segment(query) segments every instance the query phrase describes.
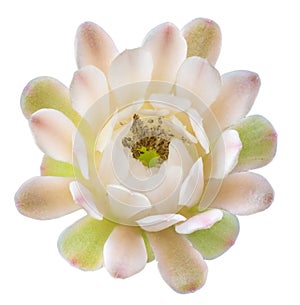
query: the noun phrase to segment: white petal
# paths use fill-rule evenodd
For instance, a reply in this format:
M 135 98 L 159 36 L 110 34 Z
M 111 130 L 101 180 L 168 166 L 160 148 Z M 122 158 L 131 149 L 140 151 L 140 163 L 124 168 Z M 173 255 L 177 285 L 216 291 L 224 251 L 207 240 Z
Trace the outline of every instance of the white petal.
M 108 87 L 107 83 L 106 78 L 103 72 L 94 66 L 86 66 L 75 72 L 70 86 L 70 96 L 72 103 L 73 108 L 82 115 L 86 114 L 85 113 L 100 97 L 105 95 L 108 91 Z
M 248 172 L 246 173 L 236 173 L 230 175 L 224 179 L 221 188 L 211 206 L 227 210 L 231 213 L 238 215 L 247 215 L 259 212 L 264 210 L 270 206 L 274 197 L 274 192 L 271 185 L 269 183 L 265 178 L 255 173 Z
M 210 144 L 209 140 L 203 127 L 202 123 L 202 119 L 198 112 L 195 110 L 191 108 L 187 111 L 191 125 L 196 136 L 201 146 L 202 146 L 206 153 L 208 153 L 209 152 Z
M 79 132 L 77 132 L 74 138 L 73 150 L 74 158 L 73 162 L 75 166 L 78 166 L 84 178 L 88 179 L 89 177 L 89 169 L 86 146 L 83 138 Z
M 149 209 L 152 205 L 146 196 L 142 194 L 137 192 L 133 192 L 126 188 L 120 185 L 115 185 L 109 184 L 111 185 L 107 185 L 107 189 L 108 197 L 110 205 L 110 209 L 116 218 L 127 219 L 132 217 L 138 213 L 145 210 Z
M 175 124 L 182 133 L 183 131 L 184 136 L 190 140 L 191 142 L 196 143 L 197 143 L 197 139 L 189 132 L 186 130 L 186 126 L 184 125 L 183 124 L 180 120 L 176 118 L 177 117 L 173 115 L 173 116 L 170 117 L 171 122 Z
M 103 249 L 104 263 L 106 268 L 111 275 L 116 278 L 126 278 L 131 276 L 137 273 L 142 270 L 145 266 L 147 261 L 147 254 L 143 238 L 142 238 L 140 230 L 136 228 L 127 226 L 117 226 L 110 235 L 105 244 Z
M 186 96 L 186 89 L 192 92 L 196 95 L 208 106 L 214 101 L 219 93 L 221 86 L 221 81 L 220 76 L 217 70 L 205 59 L 198 57 L 188 57 L 184 62 L 180 68 L 177 75 L 176 84 L 176 95 Z M 182 87 L 185 90 L 181 90 Z
M 207 229 L 211 228 L 216 222 L 220 221 L 223 217 L 223 213 L 221 210 L 217 209 L 212 209 L 198 214 L 197 215 L 190 218 L 183 223 L 175 226 L 175 229 L 177 233 L 182 234 L 190 234 L 198 230 Z
M 73 137 L 76 131 L 76 128 L 72 122 L 63 114 L 59 111 L 52 109 L 40 109 L 31 116 L 29 123 L 36 141 L 41 150 L 54 159 L 67 162 L 72 163 L 72 143 Z
M 171 82 L 173 83 L 175 79 L 177 70 L 186 57 L 186 53 L 187 49 L 186 42 L 180 32 L 173 24 L 169 23 L 164 23 L 151 30 L 148 35 L 147 35 L 143 44 L 144 48 L 145 48 L 151 52 L 153 58 L 154 66 L 152 77 L 153 80 L 159 80 Z
M 200 199 L 201 195 L 203 191 L 204 184 L 203 169 L 203 165 L 202 160 L 200 157 L 194 164 L 191 169 L 188 175 L 182 184 L 180 191 L 179 200 L 179 205 L 184 205 L 188 207 L 190 207 L 197 203 Z
M 149 100 L 151 105 L 156 109 L 165 108 L 169 108 L 173 110 L 174 112 L 178 112 L 187 110 L 191 105 L 191 102 L 187 99 L 169 94 L 166 94 L 154 93 L 150 95 Z
M 78 182 L 73 181 L 75 182 L 71 182 L 69 187 L 74 201 L 78 204 L 82 206 L 90 216 L 96 219 L 102 220 L 103 217 L 99 211 L 98 211 L 96 206 L 92 195 L 88 189 Z
M 212 168 L 210 176 L 212 178 L 222 179 L 230 173 L 236 165 L 238 161 L 239 155 L 242 148 L 242 144 L 239 137 L 238 132 L 234 130 L 227 130 L 222 133 L 221 137 L 217 141 L 212 151 Z
M 136 221 L 144 230 L 151 232 L 155 232 L 163 230 L 179 222 L 184 221 L 187 219 L 183 216 L 179 214 L 162 214 L 160 215 L 154 215 L 143 218 Z

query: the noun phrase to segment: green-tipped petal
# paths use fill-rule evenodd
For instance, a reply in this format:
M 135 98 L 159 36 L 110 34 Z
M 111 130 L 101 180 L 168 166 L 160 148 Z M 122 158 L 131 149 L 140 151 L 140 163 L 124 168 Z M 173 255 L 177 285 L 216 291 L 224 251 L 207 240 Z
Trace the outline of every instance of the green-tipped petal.
M 277 142 L 277 134 L 275 130 L 269 121 L 263 117 L 258 115 L 253 115 L 255 116 L 250 116 L 243 120 L 232 128 L 238 131 L 240 139 L 242 143 L 242 149 L 240 153 L 238 163 L 235 169 L 237 171 L 244 171 L 257 168 L 264 166 L 270 162 L 273 158 L 276 152 Z
M 207 266 L 200 253 L 196 251 L 185 237 L 176 233 L 173 227 L 165 230 L 153 233 L 147 233 L 150 242 L 154 252 L 156 259 L 158 262 L 158 267 L 163 278 L 171 288 L 180 293 L 186 293 L 193 292 L 202 287 L 206 281 L 207 273 Z
M 234 243 L 238 235 L 239 231 L 239 223 L 237 217 L 223 210 L 223 217 L 220 221 L 215 223 L 211 228 L 207 229 L 199 230 L 191 234 L 185 235 L 191 242 L 195 249 L 196 249 L 202 254 L 205 259 L 213 259 L 221 255 L 229 249 Z
M 69 92 L 67 88 L 61 83 L 57 80 L 53 78 L 49 77 L 39 77 L 29 82 L 23 91 L 21 98 L 21 107 L 24 114 L 27 119 L 35 112 L 40 109 L 45 108 L 49 108 L 57 110 L 61 112 L 67 116 L 76 125 L 80 122 L 80 117 L 76 111 L 72 108 L 69 97 Z
M 56 160 L 46 155 L 45 155 L 43 159 L 40 167 L 40 171 L 42 176 L 51 176 L 70 177 L 75 177 L 74 168 L 72 164 L 65 162 Z
M 95 270 L 103 266 L 103 248 L 106 241 L 115 226 L 115 224 L 105 219 L 99 220 L 86 216 L 75 223 L 64 231 L 61 235 L 58 241 L 58 248 L 62 256 L 72 265 L 84 270 Z
M 202 18 L 199 18 L 192 21 L 185 26 L 182 31 L 184 38 L 186 39 L 188 48 L 187 53 L 187 57 L 198 56 L 203 58 L 207 58 L 211 64 L 215 64 L 219 55 L 221 47 L 221 32 L 219 27 L 216 23 L 211 20 Z

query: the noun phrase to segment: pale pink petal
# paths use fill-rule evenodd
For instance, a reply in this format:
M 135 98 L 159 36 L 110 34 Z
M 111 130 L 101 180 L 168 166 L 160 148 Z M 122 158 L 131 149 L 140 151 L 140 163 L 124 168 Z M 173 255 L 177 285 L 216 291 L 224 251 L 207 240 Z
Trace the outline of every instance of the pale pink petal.
M 217 196 L 210 207 L 214 207 L 224 209 L 236 215 L 247 215 L 259 212 L 264 210 L 270 206 L 274 197 L 274 192 L 272 187 L 266 179 L 258 174 L 249 172 L 247 173 L 237 173 L 229 175 L 228 177 L 224 179 L 220 190 Z
M 85 209 L 88 214 L 92 217 L 101 221 L 103 217 L 99 211 L 98 211 L 96 206 L 94 202 L 93 196 L 89 190 L 84 186 L 80 183 L 75 181 L 71 182 L 69 187 L 74 201 Z
M 212 151 L 212 168 L 211 172 L 210 177 L 213 178 L 221 179 L 228 175 L 234 168 L 238 162 L 239 154 L 242 148 L 242 144 L 239 137 L 238 132 L 234 130 L 225 130 L 217 141 Z
M 183 236 L 178 234 L 171 228 L 163 231 L 152 233 L 146 233 L 157 261 L 159 270 L 163 278 L 169 286 L 177 292 L 182 293 L 187 293 L 196 291 L 204 285 L 207 277 L 207 266 L 200 253 L 192 247 L 191 243 Z
M 187 96 L 186 90 L 190 91 L 197 96 L 200 100 L 206 104 L 206 106 L 210 106 L 215 99 L 218 95 L 221 87 L 221 79 L 218 71 L 205 59 L 198 57 L 188 57 L 183 63 L 179 69 L 177 76 L 176 83 L 176 95 L 183 96 Z
M 52 109 L 41 109 L 34 113 L 31 117 L 29 123 L 38 146 L 41 150 L 54 159 L 67 162 L 72 163 L 72 141 L 76 131 L 76 128 L 72 122 L 63 114 L 59 111 Z
M 126 278 L 131 276 L 137 273 L 142 270 L 145 266 L 147 261 L 147 254 L 145 244 L 143 239 L 141 235 L 141 231 L 137 228 L 132 227 L 128 226 L 117 226 L 112 232 L 106 242 L 104 246 L 103 252 L 104 260 L 104 264 L 106 268 L 111 275 L 116 278 Z
M 110 36 L 100 27 L 96 24 L 91 22 L 86 22 L 81 24 L 77 31 L 75 43 L 75 47 L 77 63 L 78 67 L 80 68 L 84 66 L 91 65 L 95 66 L 102 70 L 106 75 L 113 59 L 118 53 L 115 45 Z
M 175 81 L 176 73 L 179 67 L 186 57 L 186 53 L 187 49 L 186 42 L 177 27 L 170 23 L 164 23 L 151 30 L 146 37 L 144 42 L 143 47 L 151 52 L 153 58 L 154 66 L 152 76 L 152 80 L 158 80 L 165 81 L 173 83 Z
M 111 185 L 107 185 L 108 201 L 109 199 L 110 208 L 114 216 L 114 217 L 122 219 L 127 219 L 132 217 L 138 213 L 145 210 L 151 208 L 151 204 L 148 198 L 144 195 L 140 193 L 131 191 L 123 186 L 119 185 L 115 185 L 109 184 Z
M 36 219 L 50 219 L 63 216 L 79 209 L 80 208 L 73 200 L 69 189 L 69 185 L 74 179 L 62 177 L 42 176 L 44 177 L 35 177 L 27 181 L 20 187 L 15 196 L 16 205 L 21 214 Z
M 88 109 L 101 97 L 108 93 L 108 87 L 107 83 L 106 78 L 103 72 L 94 66 L 86 66 L 75 72 L 70 86 L 70 96 L 72 103 L 73 108 L 79 113 L 83 116 Z
M 186 219 L 185 217 L 179 214 L 162 214 L 160 215 L 153 215 L 145 217 L 136 221 L 138 224 L 140 226 L 145 230 L 149 232 L 155 232 L 163 230 L 179 222 L 185 221 Z
M 204 229 L 208 229 L 212 227 L 216 222 L 220 221 L 223 217 L 223 213 L 221 210 L 217 209 L 212 209 L 198 214 L 190 218 L 183 223 L 181 224 L 176 225 L 175 228 L 176 232 L 180 234 L 190 234 L 196 231 Z
M 222 130 L 236 123 L 247 114 L 250 110 L 254 102 L 259 90 L 260 86 L 260 80 L 257 74 L 249 71 L 232 71 L 234 72 L 227 73 L 222 76 L 222 87 L 219 95 L 217 99 L 211 106 L 211 110 Z M 214 122 L 208 122 L 206 119 L 205 123 L 208 129 L 210 128 L 210 124 L 214 124 Z
M 201 158 L 199 158 L 194 164 L 189 172 L 188 176 L 186 178 L 183 182 L 180 190 L 179 199 L 179 205 L 183 205 L 189 207 L 190 207 L 198 203 L 202 194 L 204 185 L 203 168 L 203 163 Z

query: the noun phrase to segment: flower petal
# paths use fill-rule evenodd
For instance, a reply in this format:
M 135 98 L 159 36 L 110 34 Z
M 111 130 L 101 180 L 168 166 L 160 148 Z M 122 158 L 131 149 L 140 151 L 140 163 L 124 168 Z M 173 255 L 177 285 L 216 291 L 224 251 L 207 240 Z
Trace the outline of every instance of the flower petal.
M 147 261 L 147 253 L 144 241 L 141 235 L 141 231 L 137 228 L 128 226 L 117 226 L 110 235 L 104 246 L 104 250 L 103 251 L 105 267 L 112 276 L 116 278 L 126 278 L 131 276 L 137 273 L 142 270 L 145 266 Z
M 221 179 L 223 178 L 234 169 L 238 162 L 239 155 L 242 148 L 242 144 L 238 133 L 234 130 L 227 130 L 223 132 L 221 137 L 217 141 L 212 151 L 212 167 L 210 177 L 213 178 Z
M 182 30 L 182 33 L 187 43 L 187 57 L 198 56 L 203 58 L 207 58 L 212 65 L 215 64 L 219 55 L 221 47 L 221 32 L 219 27 L 214 21 L 207 19 L 201 18 L 197 18 L 188 23 Z
M 97 220 L 88 216 L 86 216 L 75 223 L 64 231 L 61 235 L 58 241 L 58 248 L 62 256 L 74 266 L 84 270 L 95 270 L 103 266 L 103 248 L 106 241 L 115 226 L 115 224 L 105 219 L 101 220 Z
M 183 216 L 179 214 L 162 214 L 160 215 L 153 215 L 145 217 L 136 221 L 145 231 L 151 232 L 155 232 L 163 230 L 179 222 L 184 221 L 187 219 Z
M 72 181 L 74 182 L 71 182 L 69 188 L 72 195 L 74 201 L 78 204 L 84 208 L 89 215 L 90 216 L 96 219 L 101 220 L 103 219 L 103 217 L 99 211 L 98 211 L 94 201 L 93 196 L 89 190 L 84 186 L 80 183 L 76 181 Z
M 221 86 L 221 79 L 219 74 L 217 70 L 205 59 L 198 57 L 188 57 L 183 63 L 179 69 L 177 76 L 176 83 L 176 95 L 183 96 L 187 95 L 186 89 L 196 94 L 208 107 L 214 101 L 219 93 Z
M 271 186 L 267 180 L 259 174 L 249 172 L 247 173 L 237 173 L 229 175 L 228 177 L 224 179 L 220 190 L 217 196 L 210 207 L 214 207 L 224 209 L 236 215 L 247 215 L 259 212 L 264 210 L 270 206 L 274 197 L 274 192 Z
M 236 123 L 247 114 L 250 110 L 254 102 L 259 90 L 260 86 L 260 80 L 257 74 L 249 71 L 233 71 L 222 76 L 222 87 L 219 95 L 217 99 L 211 106 L 211 110 L 216 120 L 220 126 L 221 130 L 222 130 Z M 207 125 L 207 129 L 211 128 Z
M 248 117 L 240 122 L 240 123 L 232 127 L 234 129 L 238 131 L 243 147 L 239 156 L 238 164 L 235 170 L 238 171 L 244 171 L 257 168 L 264 166 L 270 162 L 275 155 L 277 146 L 277 134 L 274 128 L 268 120 L 261 116 L 257 115 L 253 115 Z
M 44 152 L 51 157 L 58 160 L 67 162 L 72 163 L 72 142 L 73 136 L 76 132 L 76 128 L 74 125 L 65 115 L 58 111 L 53 109 L 40 109 L 31 116 L 30 121 L 30 126 L 38 146 Z
M 42 176 L 49 176 L 70 177 L 75 177 L 75 170 L 72 164 L 70 163 L 65 162 L 56 160 L 46 155 L 45 155 L 43 159 L 40 167 L 40 171 Z
M 79 209 L 80 207 L 74 203 L 73 199 L 69 190 L 69 185 L 73 180 L 72 178 L 58 177 L 34 177 L 27 181 L 20 187 L 15 196 L 16 205 L 20 213 L 31 218 L 43 220 L 46 219 L 51 219 L 66 215 Z
M 121 219 L 127 219 L 132 217 L 138 213 L 145 210 L 150 208 L 151 204 L 149 200 L 146 196 L 142 194 L 137 192 L 133 192 L 126 188 L 120 185 L 115 185 L 109 184 L 111 185 L 107 185 L 107 192 L 111 210 L 116 219 L 120 218 Z
M 86 66 L 75 72 L 70 86 L 70 98 L 74 109 L 83 116 L 88 109 L 101 97 L 108 93 L 108 87 L 107 83 L 106 78 L 103 72 L 94 66 Z
M 190 234 L 196 231 L 210 228 L 217 222 L 221 220 L 223 216 L 223 212 L 221 210 L 217 209 L 211 209 L 204 212 L 202 212 L 190 218 L 183 223 L 175 226 L 175 229 L 177 233 L 182 234 Z
M 166 230 L 154 233 L 147 233 L 150 242 L 154 252 L 156 259 L 158 262 L 158 267 L 163 278 L 169 286 L 177 292 L 182 293 L 186 293 L 193 292 L 202 287 L 206 281 L 207 273 L 207 266 L 199 252 L 194 249 L 186 238 L 178 234 L 171 228 Z
M 200 157 L 194 164 L 190 170 L 188 175 L 184 181 L 183 182 L 180 190 L 179 199 L 179 205 L 183 205 L 189 207 L 190 207 L 198 203 L 202 194 L 204 185 L 203 169 L 203 165 L 202 160 Z
M 21 98 L 21 107 L 24 114 L 26 118 L 30 118 L 32 114 L 40 109 L 44 108 L 48 108 L 55 109 L 65 114 L 73 123 L 77 125 L 81 119 L 79 115 L 73 110 L 69 97 L 69 92 L 67 88 L 61 83 L 57 80 L 53 78 L 47 77 L 40 77 L 33 80 L 27 84 L 23 91 Z
M 198 250 L 203 256 L 206 259 L 213 259 L 221 255 L 225 252 L 234 244 L 239 232 L 239 226 L 238 219 L 233 215 L 227 212 L 223 211 L 223 218 L 219 221 L 215 223 L 212 227 L 208 229 L 198 230 L 191 234 L 185 235 L 189 240 L 192 244 L 194 248 Z
M 76 36 L 75 45 L 77 64 L 79 68 L 84 66 L 91 65 L 95 66 L 102 70 L 106 75 L 110 65 L 113 59 L 118 53 L 117 49 L 114 43 L 111 38 L 101 27 L 94 23 L 90 22 L 85 22 L 79 26 Z
M 143 47 L 151 52 L 154 64 L 152 76 L 152 80 L 158 80 L 165 81 L 173 83 L 175 81 L 176 73 L 179 67 L 182 63 L 186 57 L 186 52 L 187 48 L 185 40 L 176 26 L 170 23 L 164 23 L 151 30 L 146 37 L 144 42 Z

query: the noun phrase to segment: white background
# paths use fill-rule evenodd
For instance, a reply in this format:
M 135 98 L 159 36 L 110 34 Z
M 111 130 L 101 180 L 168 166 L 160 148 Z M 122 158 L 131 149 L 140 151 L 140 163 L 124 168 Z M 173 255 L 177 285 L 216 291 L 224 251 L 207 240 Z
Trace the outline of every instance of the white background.
M 300 53 L 299 38 L 300 24 L 299 11 L 296 0 L 274 1 L 255 0 L 247 1 L 183 0 L 119 1 L 107 0 L 89 1 L 37 1 L 3 1 L 0 8 L 1 102 L 1 135 L 0 244 L 0 304 L 132 304 L 198 304 L 213 305 L 223 302 L 227 304 L 299 304 L 299 237 L 300 233 L 298 221 L 299 207 L 299 121 Z M 19 105 L 20 95 L 26 83 L 37 76 L 46 75 L 53 76 L 68 85 L 76 68 L 73 48 L 74 36 L 78 25 L 87 20 L 97 22 L 111 35 L 120 51 L 138 46 L 147 32 L 160 23 L 170 21 L 181 27 L 195 17 L 205 17 L 213 19 L 220 25 L 223 35 L 223 48 L 217 67 L 221 73 L 237 69 L 246 69 L 258 72 L 262 80 L 262 87 L 252 112 L 264 115 L 274 124 L 279 135 L 278 155 L 269 166 L 258 171 L 267 177 L 276 191 L 274 204 L 267 212 L 240 219 L 241 231 L 235 246 L 223 256 L 214 261 L 208 261 L 209 273 L 206 285 L 194 294 L 178 295 L 164 283 L 159 274 L 155 262 L 148 265 L 141 273 L 126 280 L 114 280 L 104 269 L 94 272 L 83 272 L 69 266 L 60 256 L 56 247 L 56 241 L 61 231 L 83 215 L 79 213 L 55 220 L 42 222 L 23 217 L 15 209 L 13 196 L 21 183 L 31 177 L 39 174 L 39 166 L 42 154 L 36 147 Z

